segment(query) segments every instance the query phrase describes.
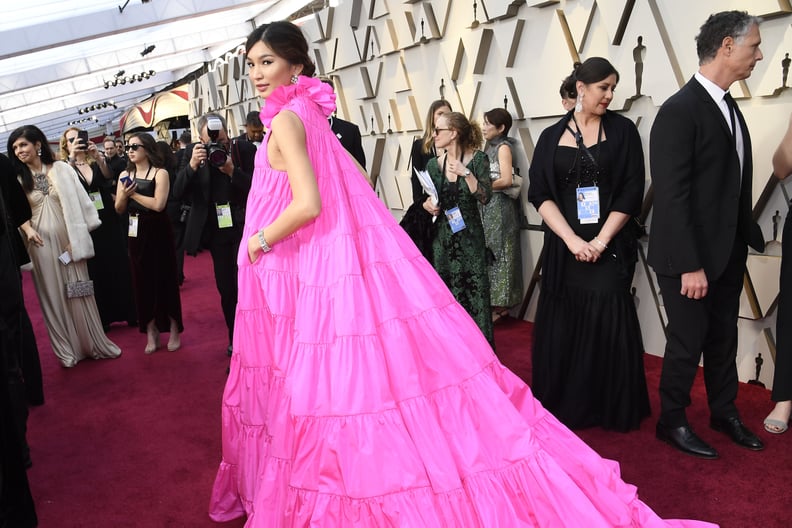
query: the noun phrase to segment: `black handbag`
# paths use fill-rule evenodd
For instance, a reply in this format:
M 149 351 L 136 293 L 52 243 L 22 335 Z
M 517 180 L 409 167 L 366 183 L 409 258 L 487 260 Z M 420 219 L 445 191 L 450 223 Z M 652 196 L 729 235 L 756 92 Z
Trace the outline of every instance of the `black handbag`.
M 431 263 L 432 261 L 432 244 L 434 237 L 434 231 L 433 216 L 423 208 L 422 204 L 418 203 L 413 203 L 407 210 L 401 220 L 400 225 L 416 245 L 425 258 Z

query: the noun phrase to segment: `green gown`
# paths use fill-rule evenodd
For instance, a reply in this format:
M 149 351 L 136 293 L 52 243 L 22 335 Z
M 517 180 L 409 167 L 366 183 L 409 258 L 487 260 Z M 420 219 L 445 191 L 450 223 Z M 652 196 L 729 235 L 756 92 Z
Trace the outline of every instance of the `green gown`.
M 492 196 L 488 157 L 482 152 L 476 150 L 467 167 L 479 182 L 475 193 L 471 193 L 464 177 L 460 177 L 453 183 L 448 181 L 437 158 L 432 158 L 426 167 L 439 194 L 441 212 L 435 223 L 435 235 L 432 246 L 434 267 L 454 296 L 475 321 L 494 350 L 493 324 L 491 315 L 490 286 L 488 270 L 491 258 L 486 246 L 484 230 L 479 211 L 479 204 L 487 204 Z M 444 212 L 458 205 L 466 227 L 454 234 Z

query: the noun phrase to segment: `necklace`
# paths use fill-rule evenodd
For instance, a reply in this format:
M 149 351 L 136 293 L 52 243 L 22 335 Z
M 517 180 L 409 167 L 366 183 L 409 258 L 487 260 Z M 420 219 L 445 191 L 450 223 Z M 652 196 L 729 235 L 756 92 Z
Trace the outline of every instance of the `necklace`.
M 79 167 L 88 165 L 88 163 L 86 162 L 81 162 L 75 161 L 74 164 L 75 165 Z
M 46 172 L 46 165 L 42 164 L 41 169 L 39 169 L 43 172 L 33 172 L 33 177 L 34 189 L 40 191 L 43 195 L 48 195 L 49 191 L 49 181 Z

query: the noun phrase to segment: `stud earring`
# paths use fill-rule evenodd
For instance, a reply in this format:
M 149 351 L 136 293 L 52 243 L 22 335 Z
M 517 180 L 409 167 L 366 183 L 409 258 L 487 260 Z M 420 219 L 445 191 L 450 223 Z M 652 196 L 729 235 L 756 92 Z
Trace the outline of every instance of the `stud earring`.
M 579 93 L 576 100 L 575 108 L 575 112 L 577 113 L 581 113 L 583 108 L 582 106 L 583 98 L 583 94 Z
M 299 80 L 299 77 L 296 75 L 292 75 L 290 80 L 291 82 L 291 84 L 297 84 Z

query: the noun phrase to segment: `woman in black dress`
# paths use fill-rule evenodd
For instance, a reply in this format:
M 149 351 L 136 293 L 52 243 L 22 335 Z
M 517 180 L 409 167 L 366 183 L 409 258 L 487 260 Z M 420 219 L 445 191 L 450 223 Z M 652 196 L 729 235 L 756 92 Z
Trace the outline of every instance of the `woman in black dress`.
M 102 224 L 91 232 L 95 256 L 87 261 L 89 275 L 94 283 L 94 295 L 103 326 L 107 331 L 111 323 L 124 321 L 131 326 L 137 324 L 132 292 L 126 242 L 122 237 L 121 219 L 113 207 L 113 180 L 114 174 L 97 148 L 91 141 L 86 146 L 78 136 L 79 128 L 71 127 L 65 130 L 60 139 L 60 158 L 70 163 L 76 171 L 81 185 L 92 199 Z
M 437 156 L 433 134 L 435 123 L 438 117 L 452 111 L 450 104 L 447 100 L 440 99 L 432 102 L 427 113 L 423 135 L 415 139 L 412 145 L 410 157 L 410 177 L 412 193 L 412 203 L 405 213 L 400 224 L 405 230 L 427 260 L 432 263 L 432 250 L 433 228 L 431 217 L 423 208 L 423 203 L 429 195 L 425 193 L 416 172 L 425 172 L 429 161 Z
M 792 227 L 792 215 L 787 213 L 782 234 L 782 259 L 780 275 L 780 286 L 776 328 L 776 360 L 771 398 L 776 403 L 774 408 L 764 421 L 764 427 L 769 433 L 778 434 L 787 431 L 792 411 Z M 792 116 L 787 131 L 773 157 L 774 174 L 782 181 L 792 174 Z
M 636 310 L 630 291 L 637 254 L 637 235 L 632 217 L 639 214 L 645 180 L 643 151 L 637 129 L 629 119 L 607 110 L 619 77 L 617 72 L 607 60 L 594 56 L 574 70 L 577 103 L 576 108 L 542 133 L 536 147 L 530 171 L 528 198 L 544 219 L 545 229 L 542 285 L 534 328 L 532 390 L 545 407 L 570 428 L 597 426 L 622 431 L 637 428 L 650 411 L 643 364 L 643 346 Z
M 127 142 L 126 149 L 129 160 L 128 169 L 121 174 L 117 187 L 115 208 L 118 213 L 129 212 L 129 254 L 140 332 L 147 332 L 147 344 L 144 350 L 146 354 L 151 354 L 160 347 L 159 332 L 170 332 L 167 350 L 174 351 L 180 347 L 180 334 L 183 330 L 182 317 L 175 251 L 170 221 L 165 210 L 170 185 L 168 172 L 162 166 L 154 139 L 147 132 L 133 133 Z

